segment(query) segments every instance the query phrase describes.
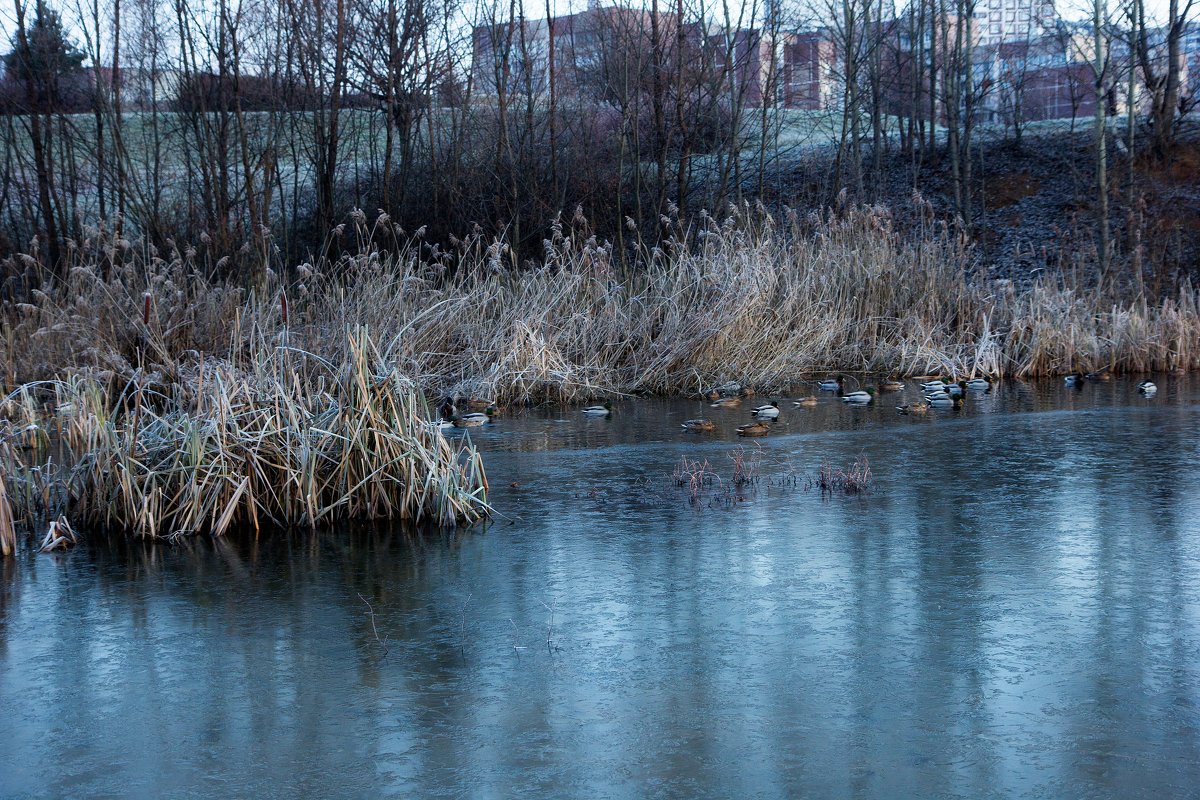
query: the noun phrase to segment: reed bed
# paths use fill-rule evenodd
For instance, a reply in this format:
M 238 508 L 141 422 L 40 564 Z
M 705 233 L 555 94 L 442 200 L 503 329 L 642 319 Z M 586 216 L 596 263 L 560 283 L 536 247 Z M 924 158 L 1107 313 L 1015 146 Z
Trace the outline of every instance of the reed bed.
M 84 373 L 33 388 L 49 400 L 42 424 L 64 448 L 69 467 L 56 470 L 28 465 L 12 453 L 6 460 L 7 476 L 22 486 L 13 494 L 16 516 L 30 523 L 62 516 L 84 530 L 115 530 L 150 538 L 315 526 L 339 520 L 401 519 L 444 525 L 474 522 L 487 515 L 487 480 L 480 457 L 468 442 L 454 447 L 428 422 L 429 412 L 412 382 L 381 363 L 368 334 L 360 329 L 344 338 L 342 358 L 330 361 L 261 339 L 234 359 L 202 359 L 177 366 L 174 382 L 138 375 L 114 394 L 111 382 L 90 378 Z
M 254 293 L 214 282 L 187 247 L 161 255 L 140 244 L 113 245 L 98 234 L 74 249 L 65 279 L 6 309 L 0 345 L 8 386 L 86 369 L 115 392 L 136 373 L 161 386 L 184 386 L 182 368 L 212 354 L 231 352 L 237 364 L 259 336 L 281 341 L 326 360 L 338 358 L 346 330 L 368 329 L 381 361 L 428 393 L 458 393 L 506 402 L 562 402 L 615 393 L 678 394 L 732 380 L 764 388 L 785 386 L 799 377 L 828 370 L 1033 376 L 1105 369 L 1119 374 L 1200 367 L 1200 297 L 1188 282 L 1162 299 L 1098 289 L 1059 274 L 1025 286 L 988 278 L 961 237 L 931 219 L 899 232 L 885 208 L 861 207 L 779 219 L 744 206 L 719 219 L 703 215 L 689 228 L 664 218 L 669 236 L 660 247 L 639 247 L 633 258 L 618 258 L 609 244 L 595 240 L 582 217 L 554 223 L 538 264 L 515 264 L 503 241 L 469 237 L 444 250 L 415 238 L 398 250 L 378 250 L 379 229 L 359 214 L 351 229 L 357 251 L 340 259 L 303 264 Z

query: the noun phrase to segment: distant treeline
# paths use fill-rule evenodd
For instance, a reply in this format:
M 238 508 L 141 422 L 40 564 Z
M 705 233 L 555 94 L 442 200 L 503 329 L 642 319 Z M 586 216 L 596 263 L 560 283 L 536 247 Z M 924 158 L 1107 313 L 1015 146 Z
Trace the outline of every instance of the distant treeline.
M 790 170 L 808 129 L 826 144 L 829 164 L 818 185 L 805 187 L 804 204 L 831 205 L 844 191 L 870 201 L 896 155 L 908 167 L 916 190 L 935 164 L 950 176 L 951 213 L 969 235 L 982 189 L 975 147 L 986 101 L 1003 89 L 1019 99 L 1025 77 L 1006 72 L 1000 83 L 977 62 L 976 0 L 918 0 L 899 10 L 875 0 L 836 0 L 812 19 L 807 4 L 715 6 L 694 0 L 602 7 L 552 19 L 552 4 L 437 0 L 217 0 L 201 14 L 184 2 L 113 0 L 69 7 L 44 0 L 19 0 L 0 86 L 0 257 L 26 252 L 44 275 L 59 269 L 65 251 L 98 227 L 165 246 L 194 244 L 214 272 L 260 279 L 265 270 L 341 250 L 340 226 L 354 208 L 388 220 L 380 240 L 399 239 L 420 228 L 429 248 L 475 230 L 504 238 L 506 264 L 542 256 L 542 241 L 561 210 L 579 210 L 621 253 L 659 241 L 662 219 L 688 217 L 752 198 L 778 204 L 797 201 Z M 1159 158 L 1169 151 L 1186 105 L 1178 54 L 1188 21 L 1175 5 L 1167 28 L 1150 28 L 1139 0 L 1111 10 L 1096 0 L 1094 25 L 1061 30 L 1088 55 L 1071 80 L 1094 78 L 1092 97 L 1111 97 L 1125 81 L 1147 87 L 1138 136 Z M 1106 162 L 1115 105 L 1094 102 L 1100 259 L 1109 259 Z M 1017 109 L 1001 120 L 1017 143 L 1028 120 Z M 29 259 L 8 263 L 8 274 L 29 284 Z

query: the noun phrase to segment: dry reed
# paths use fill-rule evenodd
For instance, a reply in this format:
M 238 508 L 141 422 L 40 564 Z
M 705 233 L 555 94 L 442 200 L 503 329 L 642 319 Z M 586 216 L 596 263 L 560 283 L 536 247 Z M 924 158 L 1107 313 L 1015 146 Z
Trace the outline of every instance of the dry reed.
M 873 479 L 868 460 L 864 457 L 855 460 L 853 464 L 846 468 L 838 468 L 827 462 L 821 465 L 815 475 L 806 482 L 806 488 L 817 488 L 824 496 L 839 493 L 849 495 L 864 493 L 872 489 Z
M 11 556 L 15 553 L 16 545 L 16 527 L 13 512 L 8 497 L 4 471 L 0 471 L 0 558 Z
M 730 379 L 761 387 L 786 385 L 800 376 L 826 370 L 1033 376 L 1082 371 L 1140 372 L 1200 367 L 1200 299 L 1189 283 L 1163 299 L 1112 296 L 1058 275 L 1021 287 L 974 270 L 971 250 L 958 235 L 932 222 L 915 230 L 897 231 L 886 209 L 870 207 L 779 219 L 742 206 L 721 221 L 707 216 L 660 247 L 639 252 L 631 263 L 591 236 L 584 220 L 554 223 L 541 264 L 513 267 L 502 242 L 471 237 L 444 251 L 415 239 L 398 253 L 380 253 L 361 214 L 355 218 L 360 252 L 332 261 L 300 265 L 287 283 L 273 276 L 265 296 L 211 283 L 187 249 L 161 257 L 141 245 L 115 245 L 97 236 L 75 249 L 66 279 L 7 309 L 0 349 L 9 383 L 51 378 L 85 368 L 116 392 L 137 373 L 149 384 L 180 385 L 182 365 L 232 350 L 236 364 L 257 338 L 277 338 L 326 360 L 338 358 L 345 330 L 370 329 L 382 362 L 408 377 L 423 391 L 481 396 L 504 402 L 570 401 L 614 392 L 686 393 Z
M 53 398 L 47 423 L 53 425 L 72 465 L 48 479 L 43 468 L 24 468 L 17 512 L 24 519 L 64 514 L 89 530 L 113 529 L 147 537 L 313 526 L 336 520 L 395 518 L 446 525 L 476 521 L 488 513 L 486 477 L 478 454 L 468 442 L 455 448 L 427 423 L 428 409 L 411 382 L 380 362 L 370 338 L 361 329 L 344 337 L 342 358 L 332 361 L 277 347 L 260 338 L 252 339 L 250 348 L 231 359 L 210 359 L 176 365 L 176 379 L 167 384 L 138 375 L 115 394 L 108 384 L 80 374 L 39 387 Z M 6 464 L 20 466 L 20 459 L 8 458 Z

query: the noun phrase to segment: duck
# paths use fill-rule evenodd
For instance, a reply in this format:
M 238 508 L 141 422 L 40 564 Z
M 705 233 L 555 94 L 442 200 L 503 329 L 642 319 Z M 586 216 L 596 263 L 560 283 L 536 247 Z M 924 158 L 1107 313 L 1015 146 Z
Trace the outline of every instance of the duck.
M 758 421 L 737 427 L 737 435 L 742 436 L 750 437 L 757 436 L 763 436 L 769 433 L 771 429 L 770 425 L 766 422 L 762 421 Z
M 704 399 L 710 402 L 714 402 L 720 399 L 721 395 L 719 391 L 715 388 L 709 390 L 702 395 Z
M 921 415 L 926 414 L 930 406 L 929 403 L 917 402 L 919 403 L 907 404 L 896 407 L 897 412 L 905 415 L 912 414 Z
M 606 400 L 603 404 L 585 407 L 582 411 L 584 415 L 599 417 L 608 417 L 612 415 L 612 406 L 611 402 Z
M 710 420 L 701 418 L 685 420 L 681 427 L 690 431 L 710 431 L 715 430 L 715 423 Z
M 711 403 L 711 407 L 738 407 L 741 403 L 741 398 L 735 396 L 733 397 L 723 397 Z
M 940 390 L 944 390 L 948 383 L 940 379 L 922 382 L 921 387 L 922 391 L 927 392 Z
M 763 419 L 775 419 L 779 417 L 780 411 L 777 401 L 773 401 L 769 404 L 760 406 L 752 410 L 751 414 L 756 417 Z
M 446 397 L 438 408 L 439 414 L 442 420 L 448 421 L 457 415 L 457 409 L 452 397 Z
M 966 388 L 973 391 L 987 391 L 991 389 L 992 383 L 990 376 L 984 376 L 982 377 L 972 378 L 966 382 Z
M 818 388 L 824 391 L 840 391 L 844 384 L 844 377 L 839 375 L 834 379 L 826 379 L 817 382 Z
M 963 395 L 968 386 L 967 382 L 961 380 L 955 384 L 949 384 L 945 387 L 944 391 L 952 397 L 955 397 Z
M 1107 367 L 1103 368 L 1103 369 L 1086 373 L 1085 378 L 1090 381 L 1099 382 L 1106 382 L 1111 381 L 1113 377 L 1111 372 L 1109 372 Z
M 808 396 L 797 400 L 793 401 L 793 406 L 799 407 L 804 406 L 816 406 L 819 400 L 814 396 Z
M 873 401 L 875 390 L 869 386 L 867 389 L 853 392 L 841 395 L 841 400 L 846 403 L 857 404 L 867 404 Z
M 961 396 L 953 397 L 944 394 L 932 397 L 928 399 L 928 405 L 933 408 L 947 408 L 958 409 L 963 406 L 963 399 Z
M 475 412 L 451 418 L 451 422 L 454 426 L 459 428 L 481 426 L 491 421 L 491 414 L 484 412 Z
M 745 399 L 749 398 L 754 397 L 756 393 L 754 389 L 750 387 L 743 386 L 737 393 L 738 397 Z
M 426 424 L 432 429 L 438 431 L 443 431 L 453 429 L 457 426 L 453 421 L 445 419 L 440 419 L 438 420 L 430 421 Z
M 1084 375 L 1079 372 L 1074 372 L 1064 376 L 1064 383 L 1070 387 L 1081 387 L 1085 379 Z
M 882 391 L 902 391 L 905 387 L 904 382 L 890 377 L 879 384 L 879 389 Z
M 1142 381 L 1137 384 L 1137 391 L 1146 396 L 1154 395 L 1158 389 L 1155 383 L 1147 379 Z
M 493 401 L 479 398 L 470 398 L 465 401 L 466 408 L 476 411 L 482 411 L 490 407 L 495 408 L 495 405 Z

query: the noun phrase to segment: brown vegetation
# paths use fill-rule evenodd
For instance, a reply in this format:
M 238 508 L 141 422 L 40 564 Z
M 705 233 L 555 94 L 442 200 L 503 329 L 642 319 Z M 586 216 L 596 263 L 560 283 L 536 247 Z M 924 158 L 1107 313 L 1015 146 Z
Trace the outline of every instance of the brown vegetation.
M 345 329 L 326 348 L 341 351 L 338 359 L 320 358 L 287 347 L 286 336 L 263 337 L 261 329 L 239 337 L 236 320 L 230 320 L 232 342 L 246 342 L 224 358 L 199 357 L 150 374 L 137 369 L 124 384 L 96 368 L 82 368 L 66 379 L 23 387 L 6 401 L 5 413 L 36 421 L 64 450 L 65 467 L 42 463 L 39 447 L 28 454 L 9 447 L 2 462 L 17 517 L 28 526 L 64 516 L 88 530 L 114 530 L 147 537 L 317 526 L 334 520 L 395 518 L 444 525 L 475 521 L 487 514 L 487 482 L 479 456 L 469 443 L 454 447 L 427 421 L 430 413 L 411 382 L 384 363 L 364 332 Z M 46 400 L 42 414 L 29 400 L 35 396 Z
M 970 252 L 959 236 L 931 222 L 921 231 L 896 232 L 885 209 L 867 208 L 779 220 L 744 207 L 720 221 L 702 216 L 697 229 L 679 232 L 661 248 L 647 248 L 633 267 L 623 267 L 580 218 L 554 228 L 541 266 L 515 269 L 507 260 L 505 242 L 472 237 L 446 253 L 412 239 L 393 256 L 373 245 L 379 231 L 361 220 L 351 232 L 360 241 L 357 255 L 302 265 L 288 287 L 274 280 L 266 297 L 204 280 L 189 249 L 158 259 L 133 244 L 117 245 L 99 236 L 76 249 L 77 261 L 61 284 L 33 294 L 33 301 L 10 307 L 0 338 L 0 362 L 10 385 L 85 371 L 114 394 L 134 377 L 162 394 L 187 390 L 204 358 L 226 354 L 242 369 L 263 341 L 279 341 L 329 361 L 340 360 L 347 331 L 364 331 L 382 363 L 427 392 L 491 398 L 501 403 L 560 402 L 620 392 L 683 394 L 735 378 L 743 385 L 778 388 L 805 374 L 827 370 L 1035 376 L 1106 368 L 1117 373 L 1192 368 L 1200 364 L 1200 320 L 1197 293 L 1186 281 L 1162 300 L 1123 296 L 1080 282 L 1049 277 L 1026 288 L 970 272 Z M 104 271 L 88 260 L 98 254 L 128 259 Z M 290 298 L 290 324 L 282 320 L 282 297 Z

